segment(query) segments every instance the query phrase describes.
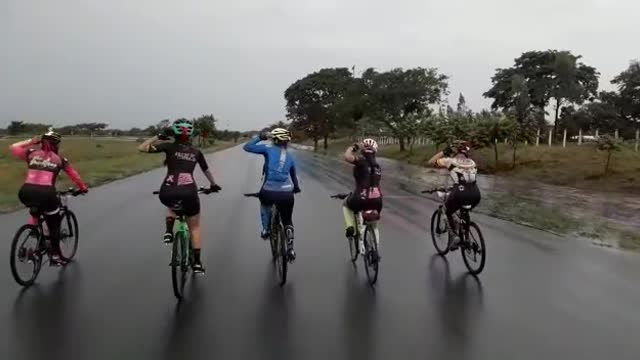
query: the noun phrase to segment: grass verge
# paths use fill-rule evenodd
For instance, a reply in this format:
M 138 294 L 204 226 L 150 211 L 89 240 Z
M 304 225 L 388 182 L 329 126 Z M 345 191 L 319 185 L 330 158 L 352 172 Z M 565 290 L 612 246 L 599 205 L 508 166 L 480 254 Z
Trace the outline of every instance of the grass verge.
M 89 186 L 96 186 L 150 170 L 162 166 L 164 154 L 145 154 L 137 151 L 138 142 L 114 139 L 66 138 L 61 149 L 61 155 L 67 156 Z M 0 188 L 0 212 L 6 212 L 16 209 L 20 204 L 16 194 L 23 182 L 26 171 L 26 166 L 18 161 L 9 154 L 8 147 L 12 142 L 20 140 L 12 139 L 0 139 L 0 177 L 2 181 Z M 237 145 L 231 142 L 219 142 L 202 150 L 205 152 L 214 152 Z M 61 175 L 59 184 L 66 186 L 72 184 L 65 175 Z

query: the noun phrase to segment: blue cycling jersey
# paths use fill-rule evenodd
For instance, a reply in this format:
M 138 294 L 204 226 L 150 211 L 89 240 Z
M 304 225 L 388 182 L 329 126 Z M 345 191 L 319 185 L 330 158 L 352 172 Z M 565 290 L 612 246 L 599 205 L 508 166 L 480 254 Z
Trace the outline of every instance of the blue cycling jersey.
M 277 146 L 270 143 L 261 143 L 261 138 L 257 137 L 244 144 L 243 149 L 248 152 L 258 154 L 262 154 L 265 158 L 265 163 L 263 169 L 265 174 L 262 189 L 270 191 L 292 191 L 298 187 L 298 180 L 296 174 L 295 162 L 293 156 L 287 151 L 286 147 Z

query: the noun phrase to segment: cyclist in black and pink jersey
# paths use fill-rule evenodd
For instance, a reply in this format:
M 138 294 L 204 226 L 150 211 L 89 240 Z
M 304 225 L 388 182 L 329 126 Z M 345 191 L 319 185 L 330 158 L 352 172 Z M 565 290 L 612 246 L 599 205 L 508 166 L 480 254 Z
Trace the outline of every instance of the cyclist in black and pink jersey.
M 343 213 L 346 225 L 346 236 L 349 238 L 355 235 L 354 213 L 357 214 L 358 227 L 361 232 L 365 230 L 362 224 L 362 211 L 373 210 L 381 213 L 383 201 L 380 185 L 381 179 L 381 168 L 376 159 L 378 145 L 375 140 L 369 138 L 364 140 L 361 145 L 355 144 L 346 149 L 344 156 L 345 161 L 354 165 L 353 172 L 355 183 L 355 189 L 346 200 L 343 206 Z M 361 254 L 365 253 L 363 238 L 363 234 L 360 234 L 359 249 Z M 379 243 L 380 236 L 377 227 L 374 232 Z
M 43 213 L 49 232 L 52 253 L 50 264 L 54 266 L 64 265 L 66 261 L 62 256 L 60 248 L 60 226 L 62 218 L 60 214 L 60 202 L 57 196 L 55 185 L 59 173 L 62 169 L 78 187 L 80 191 L 85 193 L 89 190 L 78 173 L 66 158 L 62 157 L 58 154 L 59 145 L 61 141 L 61 135 L 51 129 L 40 137 L 35 137 L 31 139 L 15 143 L 10 146 L 11 153 L 17 158 L 27 162 L 28 169 L 25 181 L 18 194 L 20 201 L 26 206 Z M 32 147 L 39 144 L 40 149 Z
M 171 243 L 173 239 L 173 231 L 176 215 L 171 209 L 179 206 L 186 217 L 191 234 L 194 257 L 193 269 L 195 273 L 204 273 L 204 268 L 201 261 L 201 254 L 202 240 L 200 224 L 200 206 L 198 191 L 193 174 L 197 163 L 211 184 L 208 192 L 216 192 L 222 189 L 216 183 L 202 152 L 191 144 L 190 139 L 194 133 L 193 124 L 185 120 L 177 120 L 171 127 L 166 129 L 172 134 L 175 140 L 174 142 L 159 142 L 170 138 L 165 134 L 155 136 L 147 140 L 138 147 L 141 152 L 156 153 L 164 152 L 166 156 L 165 163 L 167 167 L 167 173 L 161 186 L 159 197 L 161 202 L 170 210 L 166 218 L 166 231 L 164 237 L 165 243 Z

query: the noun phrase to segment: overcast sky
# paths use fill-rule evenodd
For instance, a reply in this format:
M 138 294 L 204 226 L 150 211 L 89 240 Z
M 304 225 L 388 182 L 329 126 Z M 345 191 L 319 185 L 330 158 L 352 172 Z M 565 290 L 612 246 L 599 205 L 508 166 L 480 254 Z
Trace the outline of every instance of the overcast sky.
M 489 87 L 494 68 L 511 66 L 514 58 L 526 50 L 568 49 L 601 72 L 601 87 L 608 87 L 612 77 L 626 68 L 630 60 L 640 57 L 639 0 L 317 0 L 179 0 L 0 0 L 0 128 L 15 120 L 62 124 L 93 121 L 110 123 L 112 127 L 146 126 L 164 118 L 189 117 L 210 113 L 221 119 L 220 126 L 243 130 L 254 128 L 285 118 L 283 91 L 295 80 L 322 67 L 355 66 L 358 73 L 368 67 L 384 70 L 394 67 L 436 67 L 451 77 L 451 101 L 454 106 L 459 92 L 463 91 L 470 106 L 476 111 L 491 104 L 481 95 Z

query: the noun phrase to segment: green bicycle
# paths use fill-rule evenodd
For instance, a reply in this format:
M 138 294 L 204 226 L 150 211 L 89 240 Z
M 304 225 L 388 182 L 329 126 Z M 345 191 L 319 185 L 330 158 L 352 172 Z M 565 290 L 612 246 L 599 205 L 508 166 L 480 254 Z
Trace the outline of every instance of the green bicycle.
M 179 301 L 184 297 L 184 288 L 187 281 L 187 275 L 192 271 L 192 267 L 194 263 L 193 250 L 189 228 L 184 214 L 180 206 L 171 209 L 177 216 L 177 229 L 174 234 L 172 244 L 171 263 L 170 261 L 173 291 L 175 296 Z M 209 194 L 210 190 L 201 186 L 198 190 L 198 194 Z M 160 191 L 154 191 L 153 194 L 158 195 Z

